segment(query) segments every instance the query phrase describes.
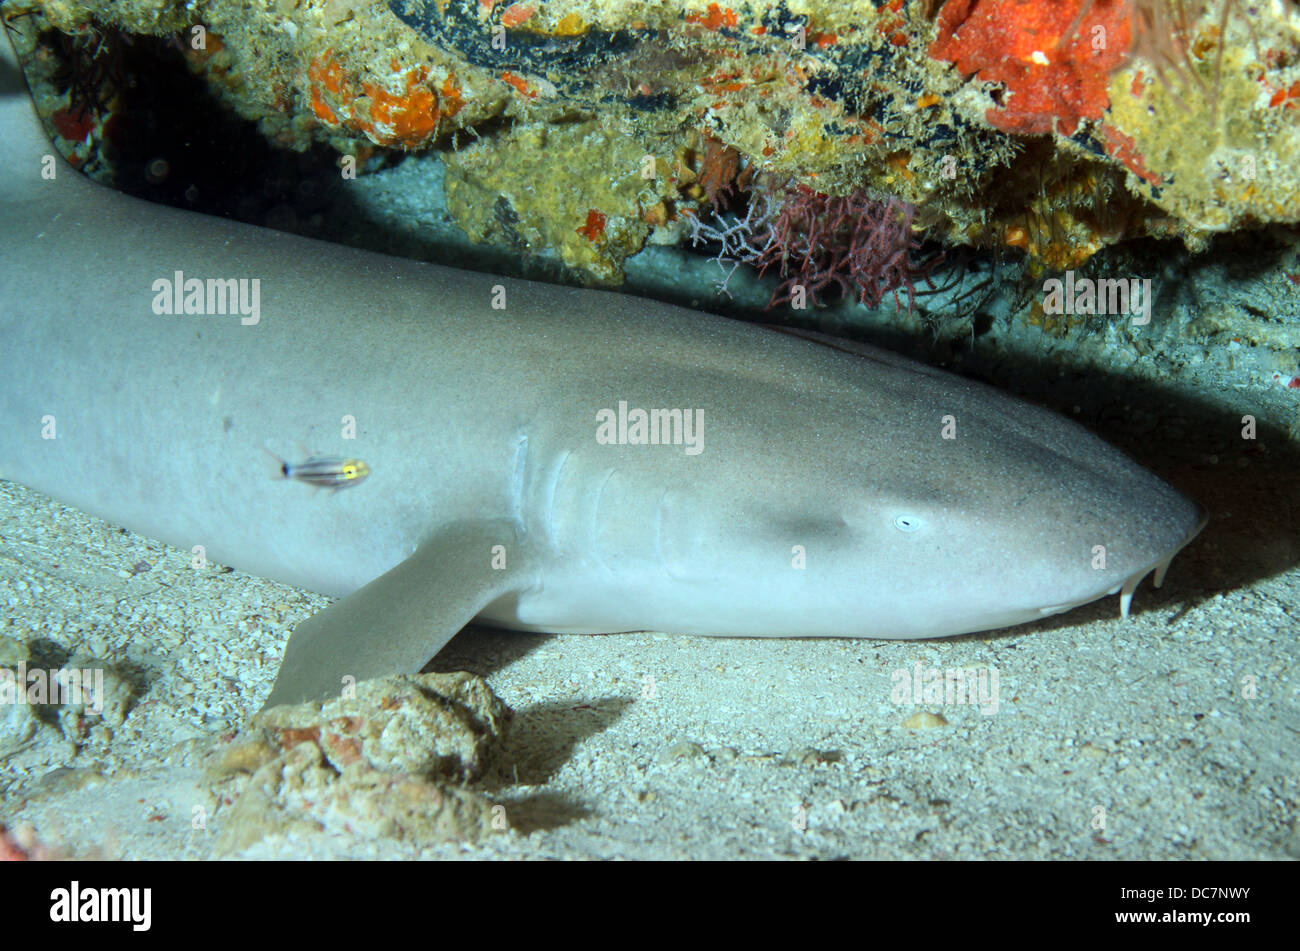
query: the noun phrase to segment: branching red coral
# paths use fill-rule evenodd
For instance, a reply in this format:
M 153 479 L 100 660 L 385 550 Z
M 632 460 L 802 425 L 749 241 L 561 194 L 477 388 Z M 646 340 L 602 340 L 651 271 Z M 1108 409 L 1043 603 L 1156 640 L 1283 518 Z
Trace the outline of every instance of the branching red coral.
M 913 231 L 914 207 L 896 198 L 878 199 L 859 191 L 844 197 L 828 196 L 801 185 L 774 189 L 761 187 L 749 192 L 745 216 L 715 213 L 706 219 L 690 212 L 692 245 L 713 245 L 718 249 L 714 259 L 725 274 L 717 287 L 722 294 L 740 264 L 749 264 L 763 274 L 774 268 L 781 280 L 767 307 L 789 302 L 799 306 L 818 303 L 818 295 L 834 284 L 844 297 L 856 296 L 860 302 L 875 308 L 890 292 L 901 310 L 898 291 L 907 290 L 909 313 L 913 307 L 916 279 L 928 279 L 938 256 L 920 264 L 914 254 L 921 247 Z
M 912 254 L 920 247 L 912 229 L 914 207 L 896 198 L 875 199 L 860 191 L 848 196 L 828 196 L 801 185 L 787 193 L 767 228 L 752 239 L 759 250 L 755 263 L 761 274 L 774 267 L 782 279 L 770 305 L 793 301 L 800 287 L 812 303 L 828 286 L 837 285 L 844 296 L 856 296 L 860 302 L 874 308 L 891 292 L 899 308 L 898 290 L 907 290 L 910 312 L 917 278 L 928 275 L 928 267 L 917 267 Z

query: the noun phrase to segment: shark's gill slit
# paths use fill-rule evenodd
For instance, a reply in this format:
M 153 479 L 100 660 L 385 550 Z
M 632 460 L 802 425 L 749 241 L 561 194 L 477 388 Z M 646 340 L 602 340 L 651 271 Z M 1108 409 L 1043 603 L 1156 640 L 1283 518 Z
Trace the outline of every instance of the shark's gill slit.
M 519 435 L 516 446 L 511 481 L 511 488 L 510 495 L 512 506 L 512 513 L 516 521 L 521 521 L 524 509 L 524 498 L 528 440 L 527 433 Z
M 557 519 L 557 507 L 556 503 L 560 490 L 564 470 L 573 454 L 571 450 L 565 450 L 560 455 L 551 472 L 545 492 L 545 501 L 542 515 L 543 529 L 547 537 L 554 543 L 558 540 Z
M 600 537 L 602 522 L 602 509 L 607 488 L 618 470 L 611 468 L 605 472 L 595 493 L 592 504 L 589 510 L 588 533 L 589 543 L 593 552 L 600 552 Z

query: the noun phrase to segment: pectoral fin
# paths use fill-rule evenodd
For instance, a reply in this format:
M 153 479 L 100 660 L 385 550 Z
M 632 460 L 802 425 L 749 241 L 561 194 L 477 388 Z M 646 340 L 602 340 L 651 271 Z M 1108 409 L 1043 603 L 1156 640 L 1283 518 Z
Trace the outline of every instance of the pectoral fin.
M 402 672 L 417 672 L 464 626 L 496 599 L 521 591 L 534 583 L 535 574 L 515 523 L 501 520 L 456 523 L 424 542 L 409 558 L 368 584 L 299 624 L 291 635 L 280 670 L 265 707 L 337 696 L 348 677 L 357 681 Z M 494 568 L 494 548 L 503 545 L 504 561 L 506 568 Z

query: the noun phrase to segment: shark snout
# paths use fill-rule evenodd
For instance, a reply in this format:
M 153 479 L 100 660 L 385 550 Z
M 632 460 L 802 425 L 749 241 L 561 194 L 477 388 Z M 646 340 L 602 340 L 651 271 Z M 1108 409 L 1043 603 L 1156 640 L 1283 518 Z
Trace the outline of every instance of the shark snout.
M 1121 571 L 1122 580 L 1101 592 L 1071 603 L 1043 608 L 1043 614 L 1053 614 L 1104 595 L 1120 594 L 1120 617 L 1128 618 L 1134 593 L 1145 578 L 1152 575 L 1152 587 L 1160 588 L 1175 557 L 1198 536 L 1209 520 L 1209 512 L 1200 504 L 1170 491 L 1177 498 L 1177 515 L 1166 515 L 1159 526 L 1150 526 L 1146 545 L 1142 546 L 1116 567 Z
M 1187 500 L 1194 514 L 1194 521 L 1178 542 L 1159 556 L 1155 561 L 1131 575 L 1121 588 L 1121 615 L 1126 617 L 1133 592 L 1147 574 L 1154 571 L 1153 586 L 1157 588 L 1162 586 L 1167 572 L 1173 560 L 1178 553 L 1195 539 L 1208 523 L 1210 513 L 1201 504 Z

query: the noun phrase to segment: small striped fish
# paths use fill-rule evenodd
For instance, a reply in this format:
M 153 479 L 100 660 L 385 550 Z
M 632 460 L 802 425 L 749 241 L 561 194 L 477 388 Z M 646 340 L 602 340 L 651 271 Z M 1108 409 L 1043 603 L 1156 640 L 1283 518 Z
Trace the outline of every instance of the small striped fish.
M 370 468 L 364 461 L 354 458 L 312 457 L 300 464 L 295 464 L 279 459 L 281 473 L 286 478 L 294 479 L 319 488 L 339 489 L 357 485 L 370 474 Z

